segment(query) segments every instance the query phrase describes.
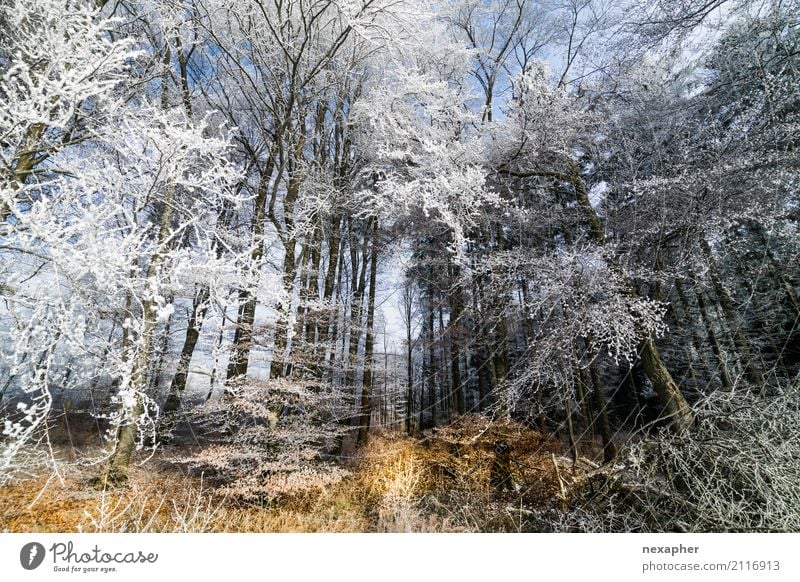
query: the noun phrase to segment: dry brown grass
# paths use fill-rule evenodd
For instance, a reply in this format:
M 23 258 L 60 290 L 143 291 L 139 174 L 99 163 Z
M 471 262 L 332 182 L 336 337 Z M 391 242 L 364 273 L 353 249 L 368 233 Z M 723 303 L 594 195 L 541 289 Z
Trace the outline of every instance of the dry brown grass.
M 553 457 L 561 454 L 561 445 L 513 421 L 492 421 L 479 415 L 466 415 L 451 425 L 426 434 L 419 440 L 397 435 L 385 435 L 372 439 L 369 445 L 358 454 L 354 479 L 347 483 L 355 495 L 361 495 L 363 505 L 371 507 L 370 520 L 376 531 L 524 531 L 540 529 L 542 524 L 531 518 L 564 503 L 559 475 L 565 483 L 572 478 L 570 464 L 560 460 L 557 474 Z M 503 488 L 498 488 L 494 478 L 496 446 L 501 443 L 508 446 L 508 479 Z
M 561 486 L 572 481 L 569 463 L 560 456 L 557 473 L 554 461 L 561 452 L 558 444 L 544 439 L 540 434 L 512 421 L 494 422 L 477 415 L 467 415 L 454 424 L 414 439 L 395 434 L 377 435 L 347 463 L 352 474 L 330 488 L 316 488 L 281 498 L 279 503 L 259 505 L 221 493 L 225 488 L 210 484 L 199 475 L 187 475 L 163 453 L 142 466 L 131 469 L 127 488 L 99 492 L 88 485 L 96 468 L 66 469 L 63 483 L 46 477 L 14 483 L 0 489 L 0 530 L 15 532 L 61 532 L 86 531 L 133 532 L 328 532 L 529 531 L 543 528 L 540 516 L 564 503 Z M 493 479 L 496 444 L 507 443 L 509 479 L 502 488 Z M 169 458 L 180 458 L 179 451 L 171 450 Z

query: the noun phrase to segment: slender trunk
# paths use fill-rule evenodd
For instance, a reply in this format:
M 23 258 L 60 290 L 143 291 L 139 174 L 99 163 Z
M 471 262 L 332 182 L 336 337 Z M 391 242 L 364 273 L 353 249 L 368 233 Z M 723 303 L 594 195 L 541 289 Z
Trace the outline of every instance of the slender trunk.
M 571 342 L 571 351 L 570 355 L 572 364 L 572 371 L 576 397 L 579 408 L 582 412 L 583 422 L 592 442 L 595 440 L 595 423 L 592 403 L 586 394 L 586 384 L 584 381 L 584 371 L 582 365 L 583 354 L 582 347 L 578 345 L 578 340 Z M 565 302 L 562 301 L 561 306 L 562 313 L 565 320 L 569 317 L 569 310 Z
M 214 349 L 215 358 L 209 384 L 209 390 L 205 399 L 207 401 L 211 399 L 214 390 L 216 386 L 219 363 L 219 355 L 224 337 L 225 325 L 225 313 L 223 309 L 219 332 L 217 338 Z
M 724 285 L 717 269 L 715 261 L 709 245 L 705 238 L 701 238 L 700 245 L 708 266 L 711 279 L 715 292 L 732 332 L 732 339 L 737 352 L 743 361 L 746 377 L 751 383 L 760 388 L 764 385 L 764 379 L 760 369 L 754 362 L 748 342 L 742 330 L 737 312 L 732 299 Z
M 586 396 L 586 389 L 583 374 L 583 370 L 573 348 L 573 375 L 575 384 L 576 398 L 583 417 L 583 422 L 591 440 L 594 441 L 595 435 L 595 428 L 594 415 L 591 402 Z
M 318 347 L 322 328 L 327 326 L 327 320 L 319 306 L 320 299 L 319 282 L 322 251 L 322 231 L 320 223 L 315 223 L 311 242 L 309 246 L 305 276 L 305 280 L 302 292 L 303 324 L 301 336 L 303 344 L 303 368 L 315 378 L 321 378 L 321 368 L 318 358 Z M 315 221 L 320 219 L 316 216 Z
M 591 340 L 587 338 L 587 351 L 591 360 L 589 364 L 589 368 L 592 382 L 594 401 L 598 418 L 600 432 L 603 444 L 603 458 L 605 463 L 612 461 L 616 455 L 616 446 L 613 441 L 610 423 L 607 408 L 607 403 L 597 361 L 596 355 L 594 352 Z
M 499 414 L 502 416 L 508 416 L 510 412 L 510 404 L 506 387 L 509 366 L 508 363 L 508 339 L 507 330 L 501 313 L 496 328 L 495 341 L 491 365 L 492 377 L 494 388 L 497 393 L 496 397 L 496 401 L 499 405 Z
M 488 335 L 486 328 L 487 323 L 485 310 L 480 309 L 485 305 L 482 290 L 482 277 L 478 272 L 477 261 L 473 261 L 473 272 L 476 273 L 472 281 L 472 311 L 474 315 L 473 333 L 474 337 L 473 352 L 470 363 L 474 366 L 476 372 L 478 387 L 478 401 L 475 407 L 476 411 L 481 412 L 485 411 L 489 404 L 488 400 L 492 389 L 489 371 L 489 360 L 490 362 Z M 478 256 L 476 251 L 473 256 Z
M 433 299 L 429 293 L 427 309 L 427 326 L 426 330 L 427 334 L 426 342 L 428 351 L 428 363 L 429 401 L 429 405 L 431 416 L 431 426 L 435 427 L 437 423 L 437 401 L 436 378 L 435 335 L 435 324 Z
M 389 416 L 388 412 L 389 406 L 391 400 L 388 383 L 389 375 L 388 362 L 389 364 L 388 347 L 386 344 L 386 339 L 385 326 L 384 328 L 384 353 L 383 376 L 382 401 L 382 414 L 381 427 L 386 427 Z
M 423 367 L 422 380 L 420 383 L 420 389 L 418 422 L 417 426 L 419 431 L 424 430 L 424 422 L 425 400 L 425 366 L 424 362 L 425 358 L 424 351 L 423 354 Z
M 149 379 L 148 395 L 155 399 L 159 396 L 160 380 L 164 370 L 164 366 L 169 350 L 169 340 L 174 315 L 170 314 L 160 335 L 156 350 L 157 356 L 150 372 Z M 174 296 L 170 295 L 167 299 L 167 303 L 173 304 L 174 300 Z
M 364 363 L 360 410 L 360 420 L 357 444 L 362 445 L 367 442 L 369 433 L 371 410 L 371 394 L 373 386 L 373 379 L 374 327 L 374 320 L 376 289 L 377 261 L 378 257 L 377 232 L 377 223 L 373 228 L 373 239 L 371 245 L 369 286 Z
M 329 259 L 323 287 L 323 300 L 326 302 L 330 301 L 334 288 L 342 243 L 341 231 L 342 221 L 342 216 L 338 215 L 331 220 L 331 236 L 329 244 Z
M 725 389 L 730 390 L 734 387 L 727 365 L 724 353 L 714 330 L 713 323 L 708 313 L 707 306 L 704 295 L 699 289 L 696 293 L 696 297 L 702 320 L 706 328 L 708 339 L 715 357 L 718 363 L 722 384 Z
M 462 384 L 460 366 L 460 356 L 457 348 L 451 345 L 451 349 L 454 353 L 451 353 L 451 380 L 454 387 L 454 402 L 456 413 L 459 415 L 463 415 L 466 411 L 464 388 Z
M 255 316 L 257 297 L 250 289 L 242 289 L 239 293 L 240 308 L 236 326 L 231 354 L 226 376 L 226 382 L 231 383 L 242 380 L 247 376 Z M 267 211 L 267 198 L 269 190 L 269 183 L 274 170 L 277 152 L 277 145 L 273 145 L 273 149 L 260 176 L 256 199 L 253 219 L 251 225 L 253 247 L 251 253 L 250 262 L 256 278 L 260 277 L 264 253 L 264 245 L 265 223 Z
M 292 300 L 294 281 L 296 274 L 295 252 L 296 248 L 296 239 L 292 237 L 285 242 L 285 253 L 283 271 L 283 288 L 286 295 L 286 301 L 278 304 L 278 318 L 276 323 L 274 345 L 272 353 L 272 360 L 270 370 L 270 378 L 279 378 L 283 376 L 287 354 L 289 315 Z
M 489 397 L 491 390 L 491 384 L 488 367 L 488 357 L 484 357 L 484 348 L 479 347 L 475 356 L 475 364 L 477 369 L 478 391 L 478 396 L 479 400 L 476 408 L 478 412 L 482 412 L 486 410 L 489 404 Z
M 642 427 L 642 416 L 643 412 L 640 397 L 640 387 L 638 384 L 635 372 L 635 364 L 630 364 L 622 381 L 623 394 L 627 403 L 626 418 L 629 421 L 633 417 L 632 425 L 636 428 Z
M 451 379 L 450 374 L 451 371 L 447 369 L 447 364 L 451 361 L 448 355 L 448 342 L 445 336 L 445 329 L 443 317 L 443 309 L 441 303 L 439 303 L 438 311 L 439 347 L 439 354 L 438 361 L 440 365 L 438 372 L 440 378 L 441 392 L 442 416 L 443 421 L 449 422 L 452 417 L 452 404 L 454 388 L 449 383 Z
M 429 298 L 425 297 L 423 302 L 422 327 L 421 331 L 422 345 L 422 368 L 421 389 L 420 412 L 420 430 L 429 426 L 424 418 L 432 414 L 432 407 L 435 397 L 432 377 L 433 373 L 433 353 L 431 348 L 432 340 L 432 335 L 431 328 L 433 321 Z M 427 389 L 428 396 L 427 401 L 423 398 Z M 429 415 L 424 413 L 429 411 Z
M 27 178 L 32 172 L 37 162 L 37 154 L 39 153 L 40 141 L 48 126 L 43 123 L 34 123 L 28 126 L 26 133 L 18 150 L 12 159 L 12 166 L 11 170 L 0 169 L 0 176 L 9 186 L 11 190 L 16 191 L 20 189 Z M 11 214 L 12 207 L 4 201 L 0 203 L 0 224 L 5 224 Z
M 412 328 L 412 313 L 413 303 L 410 298 L 405 302 L 406 345 L 407 351 L 406 356 L 407 390 L 405 427 L 407 435 L 412 433 L 412 419 L 414 411 L 414 396 L 413 389 L 414 385 L 413 378 L 413 351 Z M 410 290 L 405 291 L 410 294 Z
M 302 174 L 301 170 L 303 149 L 305 142 L 305 126 L 301 126 L 302 130 L 298 143 L 293 147 L 289 176 L 289 180 L 283 205 L 283 215 L 285 226 L 283 238 L 285 251 L 283 270 L 283 289 L 287 296 L 286 301 L 279 303 L 270 373 L 270 378 L 279 378 L 283 376 L 288 355 L 289 316 L 293 297 L 294 283 L 297 272 L 296 259 L 295 255 L 297 243 L 297 237 L 294 231 L 295 206 L 299 196 L 302 183 Z
M 703 343 L 697 331 L 697 327 L 692 320 L 693 318 L 692 312 L 681 280 L 675 279 L 675 288 L 684 317 L 684 324 L 688 324 L 690 328 L 692 346 L 697 358 L 700 358 L 702 365 L 708 368 L 708 365 L 703 348 Z M 690 369 L 695 379 L 695 385 L 698 386 L 698 382 L 694 368 L 694 358 L 690 357 L 689 360 Z M 678 315 L 675 315 L 676 322 L 680 322 Z M 672 306 L 674 312 L 676 304 L 673 301 Z
M 285 374 L 288 378 L 296 375 L 298 365 L 300 374 L 308 370 L 309 366 L 313 366 L 308 348 L 314 341 L 313 334 L 309 342 L 307 333 L 312 325 L 309 318 L 314 316 L 310 314 L 311 284 L 311 262 L 312 246 L 316 244 L 314 232 L 311 237 L 304 242 L 299 259 L 299 302 L 297 306 L 291 345 L 291 353 L 285 363 Z
M 505 292 L 501 294 L 493 293 L 487 298 L 487 303 L 490 307 L 493 320 L 492 338 L 493 342 L 492 374 L 494 389 L 497 393 L 495 401 L 498 405 L 498 414 L 508 417 L 511 404 L 506 384 L 509 370 L 508 331 L 506 321 L 506 310 L 509 300 Z M 495 238 L 497 247 L 501 249 L 505 247 L 504 235 L 502 227 L 498 226 Z
M 523 280 L 519 283 L 521 294 L 521 315 L 524 326 L 525 342 L 526 347 L 529 346 L 534 336 L 534 332 L 532 320 L 528 313 L 528 305 L 530 304 L 528 286 L 528 282 Z
M 365 232 L 360 260 L 358 259 L 355 246 L 351 244 L 351 257 L 355 276 L 356 265 L 360 266 L 358 280 L 353 282 L 356 286 L 354 290 L 351 316 L 350 337 L 347 365 L 346 383 L 350 393 L 355 395 L 356 373 L 360 343 L 363 313 L 363 300 L 366 287 L 366 277 L 368 262 L 369 236 L 370 226 L 368 225 Z
M 296 273 L 295 258 L 296 240 L 292 237 L 284 243 L 285 249 L 283 283 L 283 288 L 286 295 L 286 300 L 279 303 L 277 308 L 278 314 L 276 325 L 270 372 L 270 378 L 281 378 L 284 374 L 287 355 L 288 337 L 289 315 L 292 300 L 294 280 Z
M 189 59 L 194 48 L 190 49 L 188 53 L 184 52 L 180 35 L 175 38 L 178 51 L 178 58 L 179 74 L 183 107 L 188 119 L 191 120 L 193 117 L 193 112 L 191 100 L 191 93 L 188 78 L 188 65 Z
M 450 320 L 448 324 L 448 334 L 450 354 L 451 380 L 454 394 L 455 408 L 458 415 L 463 415 L 466 411 L 464 389 L 462 385 L 460 366 L 460 344 L 462 340 L 461 325 L 460 319 L 463 311 L 463 294 L 460 284 L 456 281 L 452 292 L 449 296 L 450 310 Z M 451 266 L 451 280 L 461 276 L 456 268 Z
M 168 439 L 175 425 L 177 414 L 180 408 L 183 393 L 187 383 L 190 363 L 200 336 L 200 331 L 208 309 L 209 289 L 203 285 L 193 298 L 192 310 L 188 318 L 187 329 L 176 372 L 172 379 L 169 389 L 168 395 L 162 410 L 162 418 L 159 428 L 159 435 L 162 440 Z
M 343 296 L 343 291 L 342 280 L 344 269 L 345 257 L 345 253 L 338 251 L 338 267 L 336 270 L 336 283 L 335 288 L 332 288 L 332 293 L 326 303 L 330 305 L 329 312 L 329 320 L 330 332 L 326 329 L 326 339 L 330 338 L 327 342 L 325 357 L 326 368 L 328 381 L 333 382 L 335 378 L 337 355 L 337 341 L 339 322 L 341 317 L 339 303 L 343 301 L 338 299 Z M 342 334 L 342 356 L 344 351 L 345 334 Z M 338 249 L 344 244 L 344 240 L 339 245 Z
M 572 403 L 573 405 L 573 399 L 571 394 L 569 394 L 567 381 L 564 381 L 564 394 L 565 412 L 570 450 L 573 464 L 577 462 L 578 456 L 578 446 L 575 434 Z M 565 379 L 567 378 L 567 370 L 562 366 L 562 374 Z

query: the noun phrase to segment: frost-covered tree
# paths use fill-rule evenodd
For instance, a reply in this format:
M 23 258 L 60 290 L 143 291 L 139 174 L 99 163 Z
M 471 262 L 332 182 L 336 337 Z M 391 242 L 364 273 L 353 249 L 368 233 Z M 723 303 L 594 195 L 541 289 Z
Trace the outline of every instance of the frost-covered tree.
M 45 422 L 52 403 L 51 386 L 60 380 L 67 385 L 89 380 L 96 372 L 97 356 L 102 357 L 104 339 L 93 331 L 101 318 L 92 301 L 113 305 L 129 268 L 118 252 L 137 247 L 141 234 L 118 230 L 119 246 L 105 246 L 96 226 L 124 215 L 119 197 L 107 202 L 92 181 L 109 179 L 102 166 L 88 164 L 78 152 L 91 150 L 90 142 L 102 131 L 115 108 L 107 102 L 125 76 L 127 63 L 138 55 L 129 40 L 110 41 L 107 34 L 117 23 L 100 16 L 94 5 L 57 1 L 3 3 L 1 17 L 4 32 L 0 51 L 3 67 L 0 89 L 4 104 L 0 113 L 2 168 L 0 187 L 2 210 L 2 270 L 4 361 L 8 362 L 6 387 L 13 383 L 27 394 L 32 402 L 19 402 L 24 419 L 6 419 L 3 470 L 10 468 L 15 452 Z M 85 279 L 96 279 L 100 285 L 86 293 L 73 288 Z M 113 375 L 120 362 L 111 361 L 108 370 Z M 74 357 L 85 363 L 69 370 Z
M 226 197 L 236 203 L 231 186 L 239 174 L 228 158 L 228 130 L 210 121 L 189 124 L 183 112 L 165 111 L 160 100 L 131 95 L 127 80 L 135 78 L 133 67 L 144 55 L 134 48 L 135 40 L 115 33 L 120 21 L 104 18 L 94 6 L 68 2 L 34 2 L 10 6 L 5 18 L 17 18 L 19 34 L 3 52 L 9 62 L 1 88 L 9 106 L 3 108 L 4 154 L 3 290 L 6 297 L 4 333 L 9 335 L 9 376 L 17 387 L 30 396 L 33 404 L 19 403 L 25 417 L 18 422 L 7 421 L 6 432 L 10 438 L 3 464 L 10 467 L 13 453 L 47 417 L 53 386 L 83 388 L 104 379 L 116 387 L 111 412 L 112 472 L 121 472 L 143 435 L 141 428 L 152 427 L 157 412 L 147 391 L 157 324 L 170 316 L 174 308 L 169 298 L 193 279 L 212 282 L 216 293 L 224 294 L 228 278 L 235 279 L 235 263 L 220 261 L 213 251 L 216 237 L 214 211 Z M 184 236 L 196 240 L 191 249 L 174 244 Z

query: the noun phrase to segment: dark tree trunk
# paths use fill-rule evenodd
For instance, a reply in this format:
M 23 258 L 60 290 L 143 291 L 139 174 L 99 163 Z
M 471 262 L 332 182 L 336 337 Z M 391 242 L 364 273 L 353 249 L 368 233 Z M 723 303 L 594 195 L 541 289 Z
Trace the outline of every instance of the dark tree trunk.
M 700 245 L 709 268 L 710 277 L 719 303 L 731 329 L 733 342 L 739 356 L 742 360 L 747 380 L 760 389 L 764 384 L 764 379 L 760 369 L 755 363 L 752 356 L 749 344 L 743 333 L 737 312 L 732 299 L 720 277 L 712 252 L 706 240 L 702 237 Z
M 252 340 L 257 298 L 249 289 L 242 289 L 239 293 L 240 308 L 237 320 L 231 354 L 226 376 L 226 382 L 232 382 L 244 379 L 247 374 Z M 269 183 L 273 173 L 277 146 L 274 147 L 260 176 L 259 185 L 255 202 L 255 211 L 251 226 L 253 245 L 251 253 L 251 263 L 259 276 L 264 254 L 264 243 L 265 223 L 267 211 L 267 196 L 269 189 Z
M 720 374 L 721 383 L 724 388 L 729 390 L 733 388 L 733 383 L 727 365 L 724 352 L 716 335 L 713 324 L 710 317 L 704 295 L 702 291 L 698 290 L 695 293 L 702 320 L 706 328 L 708 339 L 715 357 L 718 363 Z
M 369 288 L 367 314 L 366 335 L 363 378 L 361 396 L 359 429 L 358 436 L 358 444 L 362 445 L 367 442 L 369 433 L 371 412 L 371 394 L 373 386 L 373 379 L 374 329 L 374 320 L 376 289 L 376 280 L 378 256 L 377 225 L 375 223 L 371 246 Z
M 605 463 L 611 462 L 616 457 L 616 446 L 613 441 L 613 437 L 608 414 L 607 403 L 596 357 L 592 345 L 591 340 L 587 340 L 587 350 L 591 360 L 589 366 L 593 389 L 594 400 L 599 423 L 600 434 L 603 442 L 603 458 Z
M 193 301 L 192 310 L 189 316 L 187 329 L 176 372 L 171 382 L 167 398 L 162 410 L 162 417 L 158 432 L 161 439 L 167 438 L 174 428 L 176 417 L 181 405 L 182 396 L 187 383 L 190 363 L 200 336 L 200 332 L 208 309 L 209 289 L 204 286 L 197 293 Z
M 407 350 L 406 368 L 407 380 L 406 418 L 405 419 L 406 425 L 405 429 L 407 434 L 411 434 L 413 429 L 414 399 L 413 364 L 413 354 L 412 331 L 409 317 L 406 330 Z

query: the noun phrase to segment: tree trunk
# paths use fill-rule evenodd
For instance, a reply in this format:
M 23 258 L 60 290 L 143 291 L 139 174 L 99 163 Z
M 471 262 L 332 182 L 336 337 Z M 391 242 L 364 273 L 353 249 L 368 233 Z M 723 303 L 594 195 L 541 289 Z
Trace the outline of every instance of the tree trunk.
M 644 370 L 651 382 L 664 408 L 664 415 L 672 428 L 678 432 L 690 429 L 694 421 L 693 414 L 682 393 L 664 364 L 652 338 L 648 338 L 639 343 L 639 353 Z
M 353 266 L 353 277 L 358 266 L 359 275 L 357 281 L 353 281 L 354 286 L 351 313 L 350 340 L 348 352 L 346 382 L 351 394 L 354 394 L 356 382 L 356 370 L 358 362 L 358 353 L 360 345 L 361 330 L 363 314 L 363 301 L 366 288 L 366 276 L 368 264 L 369 234 L 370 227 L 368 223 L 364 234 L 360 260 L 351 239 L 351 262 Z
M 708 266 L 711 280 L 717 297 L 731 329 L 733 342 L 737 352 L 742 359 L 747 379 L 756 387 L 761 388 L 764 384 L 764 379 L 760 369 L 754 362 L 748 342 L 743 333 L 736 310 L 731 297 L 724 285 L 717 269 L 715 261 L 709 245 L 705 238 L 701 238 L 700 245 Z
M 719 367 L 722 386 L 729 391 L 733 388 L 733 383 L 731 379 L 724 353 L 714 330 L 712 321 L 708 313 L 707 305 L 702 291 L 696 290 L 696 297 L 702 320 L 706 328 L 708 339 L 715 357 L 717 360 Z
M 599 423 L 599 427 L 603 445 L 603 458 L 605 463 L 611 462 L 616 457 L 616 446 L 613 441 L 610 423 L 607 408 L 607 404 L 596 358 L 593 352 L 591 340 L 587 340 L 587 350 L 589 355 L 592 359 L 589 365 L 590 373 L 592 381 L 594 400 Z
M 297 272 L 296 257 L 297 236 L 294 231 L 294 213 L 302 182 L 301 166 L 303 149 L 305 142 L 305 125 L 301 129 L 301 135 L 293 149 L 289 175 L 289 180 L 283 205 L 283 217 L 285 225 L 283 237 L 285 250 L 283 270 L 283 289 L 287 296 L 286 302 L 281 302 L 277 307 L 278 315 L 275 330 L 270 373 L 270 378 L 278 378 L 283 377 L 288 356 L 288 343 L 290 314 L 294 289 L 294 283 Z M 278 222 L 272 213 L 269 214 L 276 228 L 280 229 Z
M 405 428 L 408 435 L 412 434 L 413 416 L 414 412 L 413 349 L 412 327 L 413 321 L 413 298 L 410 287 L 406 287 L 403 298 L 403 302 L 406 332 L 406 357 L 407 389 Z
M 357 445 L 365 445 L 368 439 L 371 413 L 371 394 L 373 386 L 373 380 L 374 328 L 374 320 L 376 289 L 377 261 L 378 256 L 377 233 L 377 223 L 373 228 L 373 235 L 371 244 L 369 289 L 367 313 L 366 334 L 363 377 L 360 408 L 360 419 Z
M 173 319 L 173 314 L 170 314 L 158 339 L 157 346 L 155 350 L 155 361 L 151 363 L 151 369 L 149 375 L 147 395 L 155 399 L 159 398 L 160 380 L 164 370 L 164 366 L 169 350 L 169 340 Z M 174 301 L 174 296 L 171 295 L 165 299 L 171 305 Z
M 429 406 L 431 417 L 431 426 L 435 427 L 437 423 L 437 409 L 436 371 L 435 338 L 435 319 L 433 299 L 429 293 L 427 311 L 426 345 L 428 352 L 428 359 L 427 380 L 429 384 Z
M 153 354 L 154 336 L 157 323 L 157 305 L 153 297 L 148 294 L 142 303 L 142 324 L 139 340 L 139 347 L 133 362 L 129 387 L 131 394 L 125 406 L 131 406 L 126 414 L 124 408 L 121 424 L 117 430 L 113 451 L 104 469 L 100 479 L 100 485 L 120 483 L 126 480 L 126 470 L 130 463 L 137 440 L 137 420 L 144 412 L 143 394 L 148 384 L 148 369 Z M 176 187 L 172 180 L 165 188 L 163 211 L 160 218 L 156 249 L 151 259 L 146 272 L 145 281 L 155 281 L 159 279 L 166 256 L 171 223 L 175 205 Z
M 0 169 L 0 175 L 13 192 L 19 190 L 36 165 L 36 159 L 39 152 L 41 138 L 47 129 L 47 125 L 43 123 L 34 123 L 28 126 L 20 147 L 12 159 L 12 169 Z M 0 224 L 5 224 L 12 212 L 12 208 L 4 200 L 0 205 Z
M 623 394 L 625 399 L 626 407 L 626 421 L 628 421 L 633 417 L 633 426 L 638 429 L 642 427 L 643 423 L 643 413 L 640 395 L 641 390 L 636 377 L 636 364 L 630 364 L 622 381 Z
M 448 422 L 452 419 L 452 415 L 454 392 L 454 387 L 448 383 L 451 381 L 451 370 L 448 370 L 448 365 L 451 361 L 448 352 L 448 342 L 446 338 L 442 304 L 440 302 L 437 310 L 439 335 L 440 336 L 438 361 L 440 364 L 438 373 L 440 380 L 440 385 L 442 413 L 442 420 Z
M 463 415 L 465 411 L 465 396 L 461 378 L 460 363 L 460 351 L 462 338 L 460 318 L 463 312 L 463 295 L 460 283 L 456 279 L 461 275 L 456 267 L 450 267 L 451 281 L 455 280 L 453 291 L 449 294 L 450 312 L 450 319 L 448 325 L 448 333 L 450 352 L 451 380 L 454 394 L 455 408 L 458 415 Z
M 329 311 L 329 329 L 325 329 L 326 346 L 324 359 L 326 367 L 326 377 L 329 382 L 334 382 L 336 372 L 337 346 L 338 329 L 340 317 L 340 313 L 339 302 L 344 302 L 340 299 L 343 297 L 343 286 L 342 282 L 344 269 L 344 264 L 346 255 L 342 250 L 345 241 L 342 239 L 337 246 L 337 251 L 338 265 L 335 269 L 335 287 L 331 283 L 331 292 L 326 300 L 326 304 L 330 304 Z M 342 334 L 342 355 L 344 351 L 345 334 Z
M 190 363 L 196 347 L 208 308 L 209 289 L 203 285 L 194 297 L 192 309 L 188 319 L 187 329 L 176 372 L 171 382 L 167 398 L 162 410 L 162 417 L 159 429 L 159 438 L 163 441 L 168 439 L 175 425 L 177 414 L 180 408 L 183 393 L 187 383 Z
M 682 310 L 682 314 L 685 319 L 684 324 L 688 324 L 690 328 L 692 345 L 697 356 L 701 360 L 701 364 L 707 368 L 709 368 L 703 347 L 703 343 L 697 331 L 697 328 L 693 321 L 693 315 L 687 297 L 683 288 L 683 284 L 680 279 L 676 279 L 674 284 Z M 695 380 L 695 385 L 699 387 L 694 368 L 694 358 L 689 357 L 690 368 Z M 675 313 L 676 303 L 672 302 L 673 313 Z M 680 322 L 677 313 L 675 316 L 676 322 Z
M 238 293 L 241 306 L 238 315 L 231 354 L 226 376 L 227 383 L 244 380 L 247 374 L 252 340 L 257 298 L 250 289 L 243 289 Z M 260 176 L 259 185 L 256 198 L 254 215 L 251 225 L 253 247 L 251 252 L 250 263 L 258 279 L 260 276 L 264 253 L 264 245 L 265 223 L 267 211 L 267 196 L 269 189 L 269 183 L 274 170 L 277 145 L 273 145 L 273 149 Z

